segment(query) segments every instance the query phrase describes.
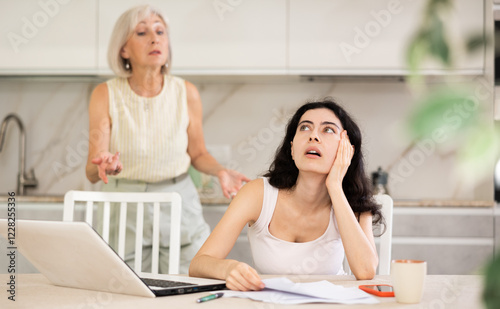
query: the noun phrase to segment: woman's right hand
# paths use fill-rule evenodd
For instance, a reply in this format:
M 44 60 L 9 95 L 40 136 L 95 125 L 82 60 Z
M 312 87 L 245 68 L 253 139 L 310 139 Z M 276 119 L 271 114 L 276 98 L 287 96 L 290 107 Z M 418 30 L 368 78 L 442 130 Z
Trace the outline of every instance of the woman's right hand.
M 97 165 L 99 178 L 106 184 L 108 183 L 108 179 L 107 175 L 117 175 L 122 171 L 123 167 L 122 163 L 119 159 L 120 153 L 118 152 L 114 155 L 109 152 L 104 151 L 99 153 L 96 157 L 91 160 L 93 164 Z
M 341 132 L 341 139 L 340 139 L 335 159 L 326 180 L 326 184 L 328 188 L 336 188 L 342 190 L 342 186 L 343 180 L 351 163 L 355 150 L 353 145 L 351 145 L 346 129 Z
M 255 291 L 262 290 L 265 286 L 261 279 L 256 270 L 251 267 L 247 264 L 242 262 L 236 262 L 229 270 L 225 280 L 226 280 L 226 287 L 232 290 L 243 291 Z

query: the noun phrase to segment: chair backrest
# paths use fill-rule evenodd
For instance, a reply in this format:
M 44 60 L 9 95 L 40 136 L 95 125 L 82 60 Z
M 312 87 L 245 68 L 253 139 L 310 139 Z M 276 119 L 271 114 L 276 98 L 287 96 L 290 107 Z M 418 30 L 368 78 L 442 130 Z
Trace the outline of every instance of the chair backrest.
M 381 205 L 382 205 L 382 213 L 385 220 L 386 228 L 384 234 L 380 235 L 379 252 L 379 262 L 378 275 L 389 275 L 390 273 L 392 242 L 393 211 L 393 202 L 392 198 L 388 195 L 384 194 L 378 194 L 374 196 L 375 201 Z
M 162 192 L 105 192 L 83 191 L 68 191 L 65 195 L 64 200 L 63 221 L 74 221 L 75 202 L 86 202 L 85 221 L 91 225 L 94 214 L 94 205 L 103 207 L 103 217 L 101 218 L 103 226 L 102 236 L 105 241 L 109 242 L 111 203 L 120 203 L 118 235 L 118 254 L 123 260 L 125 255 L 125 241 L 126 229 L 127 203 L 134 203 L 133 207 L 137 207 L 136 229 L 135 242 L 135 257 L 134 270 L 138 273 L 142 273 L 142 247 L 144 215 L 144 203 L 153 203 L 153 209 L 152 254 L 152 265 L 151 272 L 158 275 L 159 261 L 160 227 L 160 203 L 169 203 L 171 210 L 170 241 L 169 254 L 169 274 L 178 274 L 179 270 L 180 256 L 180 237 L 181 215 L 181 196 L 175 192 L 166 193 Z
M 381 208 L 382 214 L 385 220 L 385 231 L 379 238 L 379 247 L 378 252 L 379 258 L 378 275 L 389 275 L 390 273 L 392 242 L 393 211 L 393 202 L 392 198 L 388 195 L 384 194 L 378 194 L 374 196 L 375 201 L 382 206 Z M 346 258 L 344 261 L 344 269 L 349 275 L 351 272 Z

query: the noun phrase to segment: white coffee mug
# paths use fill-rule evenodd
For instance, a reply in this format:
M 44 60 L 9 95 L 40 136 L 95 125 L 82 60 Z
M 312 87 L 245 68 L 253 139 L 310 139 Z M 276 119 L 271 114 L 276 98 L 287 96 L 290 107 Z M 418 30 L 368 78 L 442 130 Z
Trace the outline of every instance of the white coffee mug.
M 425 261 L 413 260 L 393 260 L 391 263 L 391 278 L 396 300 L 399 303 L 406 303 L 410 304 L 419 303 L 422 297 L 425 279 L 427 272 L 427 264 Z

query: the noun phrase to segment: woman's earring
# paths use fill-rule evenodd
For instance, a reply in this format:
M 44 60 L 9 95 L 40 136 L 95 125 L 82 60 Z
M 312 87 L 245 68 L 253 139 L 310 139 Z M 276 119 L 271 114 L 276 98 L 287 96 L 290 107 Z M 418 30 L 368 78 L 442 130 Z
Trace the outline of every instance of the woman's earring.
M 125 69 L 128 70 L 130 69 L 130 64 L 127 60 L 125 64 Z

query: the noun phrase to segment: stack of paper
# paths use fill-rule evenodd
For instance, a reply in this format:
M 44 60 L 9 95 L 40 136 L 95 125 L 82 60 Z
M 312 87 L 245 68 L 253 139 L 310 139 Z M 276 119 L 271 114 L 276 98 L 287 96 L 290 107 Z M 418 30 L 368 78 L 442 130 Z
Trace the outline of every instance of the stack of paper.
M 265 289 L 261 291 L 242 292 L 236 291 L 224 291 L 224 297 L 232 297 L 249 298 L 253 300 L 281 304 L 325 303 L 354 304 L 374 304 L 379 302 L 376 298 L 356 287 L 348 288 L 325 281 L 312 282 L 308 283 L 295 283 L 284 277 L 279 278 L 264 279 Z

